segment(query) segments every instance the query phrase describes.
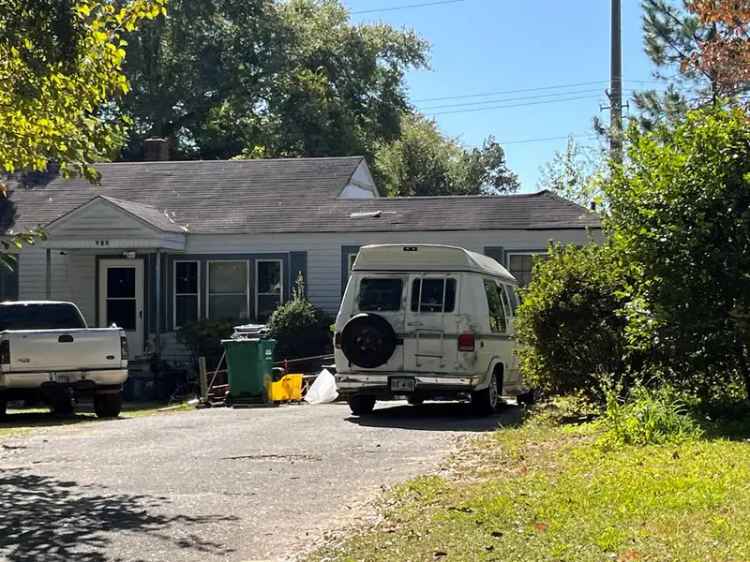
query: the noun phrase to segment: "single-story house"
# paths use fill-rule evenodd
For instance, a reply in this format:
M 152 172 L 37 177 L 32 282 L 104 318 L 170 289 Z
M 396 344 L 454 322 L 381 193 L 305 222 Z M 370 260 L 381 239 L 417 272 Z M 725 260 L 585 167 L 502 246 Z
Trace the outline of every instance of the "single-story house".
M 160 161 L 100 164 L 101 185 L 56 177 L 25 187 L 18 184 L 0 206 L 0 228 L 7 234 L 43 225 L 48 239 L 20 250 L 16 271 L 0 273 L 0 299 L 56 299 L 76 302 L 91 326 L 119 325 L 127 329 L 133 356 L 144 357 L 157 350 L 165 358 L 185 356 L 175 337 L 175 329 L 197 319 L 243 318 L 262 321 L 289 296 L 296 278 L 302 274 L 310 301 L 331 313 L 336 313 L 358 247 L 372 243 L 437 243 L 457 245 L 493 256 L 525 283 L 529 279 L 532 254 L 544 252 L 550 241 L 579 245 L 602 238 L 599 216 L 548 191 L 504 196 L 381 198 L 364 157 L 207 161 Z

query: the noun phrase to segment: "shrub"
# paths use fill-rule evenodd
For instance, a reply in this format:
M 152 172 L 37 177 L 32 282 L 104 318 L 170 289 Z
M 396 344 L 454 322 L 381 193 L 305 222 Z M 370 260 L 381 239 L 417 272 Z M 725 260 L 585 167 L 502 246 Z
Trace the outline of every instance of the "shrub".
M 746 395 L 750 398 L 750 335 L 747 324 L 750 319 L 750 121 L 743 110 L 712 107 L 690 112 L 678 126 L 658 128 L 654 133 L 640 133 L 635 127 L 630 131 L 628 156 L 607 187 L 611 215 L 607 221 L 612 243 L 633 267 L 636 276 L 630 290 L 634 305 L 629 316 L 628 338 L 631 344 L 648 350 L 652 369 L 666 373 L 672 382 L 709 397 L 715 388 L 731 383 L 738 378 L 744 381 Z
M 567 394 L 579 392 L 593 396 L 599 391 L 601 377 L 613 374 L 622 379 L 629 370 L 626 361 L 625 321 L 620 312 L 624 304 L 621 294 L 624 276 L 610 248 L 593 244 L 582 248 L 554 246 L 550 248 L 549 259 L 535 263 L 533 281 L 522 293 L 523 302 L 518 309 L 515 327 L 520 345 L 519 355 L 522 372 L 531 385 L 552 394 Z
M 314 306 L 305 296 L 302 275 L 297 280 L 292 292 L 292 299 L 282 305 L 275 310 L 268 323 L 269 336 L 277 341 L 275 353 L 277 360 L 314 356 L 325 354 L 331 352 L 332 346 L 332 336 L 330 331 L 331 317 Z
M 213 368 L 219 361 L 223 352 L 221 340 L 229 338 L 233 332 L 233 328 L 238 322 L 223 320 L 201 320 L 182 327 L 177 331 L 177 339 L 190 350 L 196 369 L 199 357 L 206 357 L 208 369 Z
M 703 432 L 696 420 L 691 414 L 685 397 L 680 395 L 671 386 L 661 386 L 655 389 L 650 389 L 638 384 L 631 390 L 625 399 L 620 398 L 618 389 L 609 388 L 606 393 L 606 410 L 601 422 L 606 430 L 598 443 L 606 448 L 625 445 L 644 445 L 683 441 L 687 439 L 700 437 Z

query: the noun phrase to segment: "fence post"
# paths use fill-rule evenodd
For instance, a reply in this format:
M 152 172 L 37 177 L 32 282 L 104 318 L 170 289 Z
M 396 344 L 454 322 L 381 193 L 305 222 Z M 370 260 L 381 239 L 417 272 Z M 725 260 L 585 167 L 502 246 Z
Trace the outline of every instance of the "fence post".
M 208 384 L 206 362 L 206 357 L 199 357 L 198 361 L 199 365 L 199 376 L 201 399 L 205 403 L 208 399 Z

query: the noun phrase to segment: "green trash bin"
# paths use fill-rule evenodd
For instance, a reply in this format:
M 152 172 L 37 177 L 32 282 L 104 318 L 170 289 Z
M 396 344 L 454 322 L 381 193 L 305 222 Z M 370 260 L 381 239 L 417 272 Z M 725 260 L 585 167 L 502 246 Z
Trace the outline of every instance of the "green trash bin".
M 273 364 L 273 357 L 276 341 L 271 339 L 229 339 L 221 341 L 225 349 L 228 371 L 229 395 L 230 401 L 267 402 L 267 385 L 271 380 Z

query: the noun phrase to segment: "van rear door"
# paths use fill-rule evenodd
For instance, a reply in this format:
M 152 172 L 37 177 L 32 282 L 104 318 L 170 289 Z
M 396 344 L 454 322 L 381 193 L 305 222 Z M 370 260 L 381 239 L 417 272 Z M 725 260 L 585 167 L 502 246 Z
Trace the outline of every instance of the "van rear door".
M 459 294 L 458 279 L 457 275 L 431 274 L 411 274 L 409 281 L 409 302 L 406 314 L 406 328 L 404 337 L 405 359 L 405 370 L 411 372 L 439 373 L 456 372 L 458 359 L 457 340 L 460 329 L 457 298 Z
M 375 314 L 385 319 L 392 327 L 399 340 L 404 331 L 408 275 L 396 273 L 367 273 L 356 280 L 357 288 L 355 300 L 357 313 Z M 378 371 L 401 371 L 404 367 L 404 350 L 403 345 L 396 345 L 394 352 L 384 365 L 367 370 Z

